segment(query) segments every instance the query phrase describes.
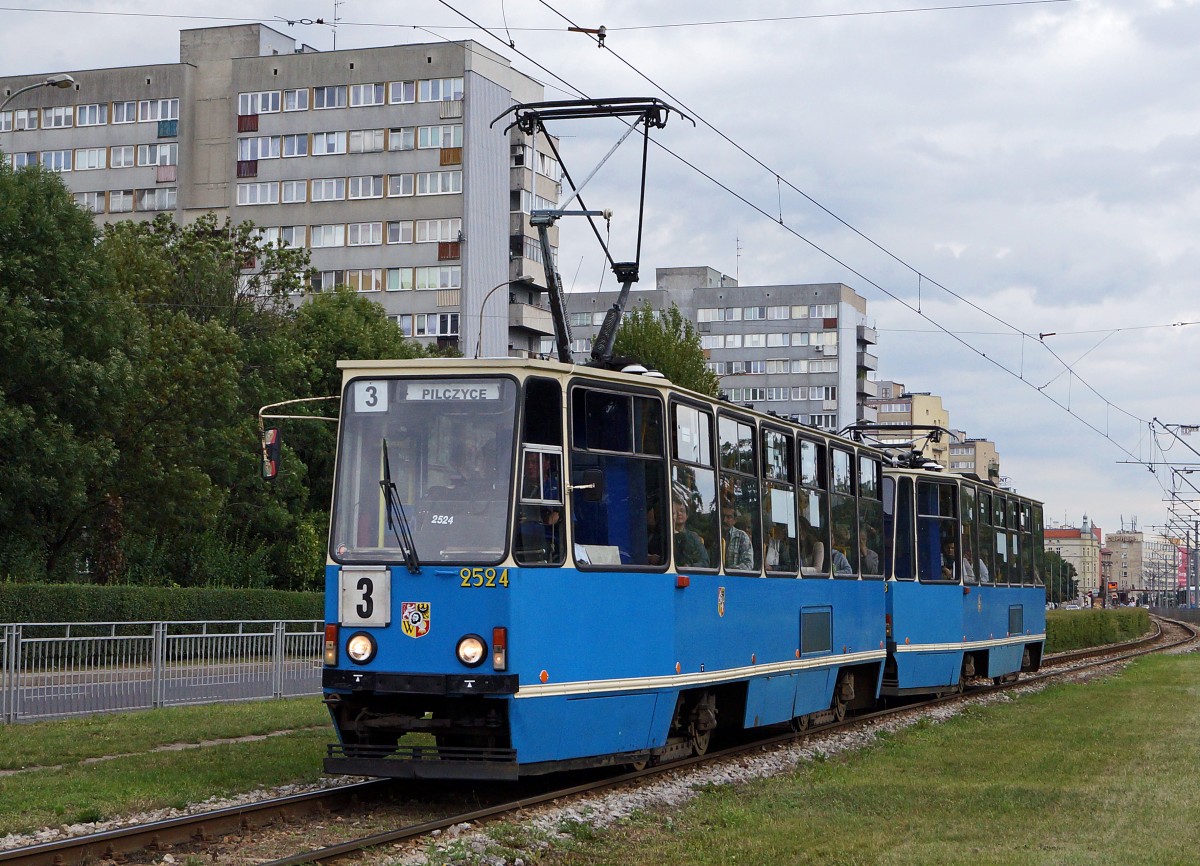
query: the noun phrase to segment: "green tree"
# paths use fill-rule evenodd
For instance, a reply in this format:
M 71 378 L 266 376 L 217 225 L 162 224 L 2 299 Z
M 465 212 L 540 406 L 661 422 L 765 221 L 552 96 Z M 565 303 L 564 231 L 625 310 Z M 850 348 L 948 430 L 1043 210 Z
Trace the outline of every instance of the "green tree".
M 1078 597 L 1078 586 L 1076 578 L 1077 574 L 1075 566 L 1061 557 L 1058 553 L 1047 549 L 1040 558 L 1039 569 L 1044 581 L 1047 601 L 1061 603 Z
M 120 454 L 108 428 L 121 409 L 116 398 L 127 382 L 131 368 L 121 349 L 122 327 L 130 307 L 116 294 L 97 254 L 92 216 L 80 208 L 57 175 L 35 166 L 14 170 L 0 159 L 0 352 L 5 360 L 0 366 L 0 539 L 0 575 L 28 579 L 44 572 L 73 576 L 82 559 L 80 544 L 89 518 L 104 502 L 95 495 L 93 479 L 116 465 Z
M 619 328 L 614 346 L 614 355 L 627 358 L 659 371 L 676 384 L 712 397 L 718 396 L 719 380 L 706 365 L 707 359 L 701 346 L 699 335 L 693 323 L 685 318 L 675 304 L 662 311 L 655 311 L 646 302 L 627 311 Z

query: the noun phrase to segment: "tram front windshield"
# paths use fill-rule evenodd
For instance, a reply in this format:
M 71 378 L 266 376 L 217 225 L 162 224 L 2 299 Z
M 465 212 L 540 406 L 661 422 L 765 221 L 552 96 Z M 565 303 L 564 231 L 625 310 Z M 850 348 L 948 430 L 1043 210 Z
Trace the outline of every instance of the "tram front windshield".
M 408 520 L 416 553 L 421 562 L 482 563 L 499 561 L 503 557 L 507 533 L 516 401 L 516 384 L 506 379 L 394 378 L 350 381 L 344 394 L 330 546 L 335 561 L 355 563 L 403 562 L 403 533 L 395 516 L 401 508 Z M 390 524 L 387 488 L 389 480 L 395 491 Z

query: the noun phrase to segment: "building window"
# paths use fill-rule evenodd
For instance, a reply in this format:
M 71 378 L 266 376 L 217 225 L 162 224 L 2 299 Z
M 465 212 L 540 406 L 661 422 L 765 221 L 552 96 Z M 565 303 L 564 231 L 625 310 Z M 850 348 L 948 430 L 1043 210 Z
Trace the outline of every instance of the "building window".
M 806 360 L 797 360 L 791 360 L 791 373 L 809 373 L 809 362 Z
M 81 127 L 84 126 L 91 126 L 106 125 L 108 116 L 108 107 L 107 103 L 97 103 L 95 104 L 81 105 L 76 107 L 76 125 Z
M 391 151 L 402 151 L 414 149 L 415 143 L 415 127 L 396 127 L 389 130 L 388 149 Z
M 423 172 L 416 174 L 417 196 L 461 193 L 462 189 L 462 170 L 447 171 Z
M 459 332 L 459 313 L 438 313 L 436 314 L 415 314 L 414 319 L 414 331 L 413 336 L 456 336 Z
M 306 226 L 281 226 L 279 227 L 264 227 L 257 230 L 257 235 L 260 246 L 273 247 L 278 242 L 281 246 L 300 248 L 305 244 Z
M 103 147 L 97 148 L 81 148 L 76 150 L 74 156 L 74 170 L 79 171 L 101 169 L 107 168 L 107 149 Z
M 460 123 L 447 125 L 418 127 L 417 144 L 418 149 L 433 149 L 462 146 L 463 127 Z
M 75 194 L 75 200 L 77 204 L 93 213 L 105 213 L 105 192 L 101 191 L 99 192 L 81 192 Z
M 306 87 L 302 89 L 288 90 L 283 90 L 283 110 L 286 112 L 307 110 L 309 105 L 309 91 Z
M 755 307 L 747 307 L 743 308 L 743 316 L 744 320 L 749 321 L 764 320 L 766 317 L 766 307 L 761 306 Z
M 837 347 L 838 337 L 837 331 L 821 331 L 812 333 L 811 346 Z
M 556 183 L 561 182 L 561 167 L 557 160 L 551 155 L 540 152 L 536 152 L 535 157 L 535 171 L 540 174 L 549 178 Z
M 386 287 L 387 291 L 413 290 L 413 268 L 388 268 L 386 278 Z M 407 317 L 409 320 L 409 332 L 407 335 L 411 336 L 411 317 Z
M 791 305 L 791 319 L 805 319 L 809 318 L 809 307 L 806 305 Z
M 37 128 L 38 109 L 19 109 L 0 112 L 0 132 L 8 132 L 16 130 L 29 130 Z
M 308 152 L 308 138 L 307 134 L 290 134 L 281 137 L 280 146 L 281 155 L 286 158 L 291 157 L 300 157 L 307 156 Z
M 338 85 L 336 86 L 318 86 L 313 89 L 313 105 L 315 109 L 343 108 L 347 106 L 347 85 Z
M 340 247 L 345 245 L 345 224 L 333 224 L 329 225 L 315 225 L 310 228 L 310 248 Z
M 348 199 L 357 199 L 382 198 L 384 194 L 384 180 L 382 175 L 370 175 L 366 176 L 354 176 L 349 178 L 348 191 Z
M 277 204 L 279 200 L 279 182 L 257 182 L 255 183 L 242 183 L 237 185 L 237 205 L 246 206 L 266 204 Z
M 49 170 L 62 173 L 72 171 L 72 164 L 73 154 L 71 150 L 53 150 L 51 151 L 42 151 L 40 155 L 40 161 L 41 165 Z
M 724 348 L 724 335 L 701 335 L 701 345 L 702 349 L 720 349 Z
M 790 345 L 789 333 L 770 333 L 766 335 L 766 345 L 769 347 L 784 347 Z
M 108 153 L 109 158 L 108 163 L 111 168 L 129 168 L 133 166 L 133 144 L 120 144 L 114 146 Z
M 141 166 L 156 165 L 177 165 L 178 143 L 162 144 L 139 145 L 137 151 L 137 164 Z
M 347 226 L 347 246 L 367 246 L 380 245 L 382 241 L 382 232 L 383 228 L 381 222 L 368 222 L 364 223 L 352 223 Z
M 163 211 L 175 209 L 176 203 L 176 188 L 155 188 L 153 189 L 144 189 L 136 191 L 136 208 L 140 211 Z
M 272 113 L 279 113 L 281 105 L 280 91 L 275 91 L 250 92 L 240 93 L 238 99 L 238 115 L 254 115 Z
M 413 221 L 409 220 L 402 221 L 392 221 L 387 223 L 387 243 L 392 244 L 413 243 Z
M 138 102 L 138 122 L 155 122 L 163 120 L 177 120 L 179 116 L 179 98 L 174 98 L 142 100 Z
M 68 106 L 60 107 L 46 108 L 42 109 L 42 128 L 46 129 L 65 128 L 73 126 L 74 118 L 74 111 L 72 107 Z
M 300 203 L 307 201 L 307 182 L 302 180 L 281 181 L 280 199 L 282 203 Z
M 790 318 L 790 306 L 785 305 L 781 306 L 771 306 L 767 308 L 767 320 L 786 320 Z
M 112 104 L 112 123 L 117 124 L 134 123 L 137 119 L 137 103 L 134 101 L 119 101 Z
M 354 291 L 365 292 L 377 292 L 383 290 L 383 268 L 371 268 L 369 269 L 350 269 L 346 271 L 346 286 Z
M 415 268 L 414 281 L 414 287 L 419 290 L 424 289 L 442 289 L 461 288 L 461 267 L 456 265 L 442 265 L 444 266 L 420 267 Z
M 109 213 L 119 213 L 132 212 L 134 203 L 134 194 L 133 190 L 114 190 L 109 192 Z
M 354 130 L 349 132 L 349 152 L 354 153 L 383 152 L 384 147 L 384 129 L 369 129 L 367 130 Z
M 347 133 L 343 131 L 329 132 L 312 133 L 312 152 L 314 156 L 346 153 L 347 145 Z
M 313 202 L 345 200 L 345 178 L 321 178 L 311 181 L 312 189 L 311 196 Z
M 809 312 L 809 318 L 837 318 L 837 304 L 825 304 L 823 305 L 811 305 Z
M 385 86 L 380 82 L 379 84 L 364 84 L 350 85 L 349 90 L 350 106 L 355 107 L 381 105 L 385 103 Z
M 697 321 L 702 323 L 705 322 L 720 322 L 725 320 L 724 311 L 722 308 L 699 308 L 697 311 Z
M 463 99 L 463 78 L 422 79 L 418 83 L 418 101 L 423 102 L 449 101 Z
M 810 425 L 821 429 L 834 430 L 837 428 L 837 418 L 836 414 L 818 414 L 810 416 Z
M 449 218 L 447 219 L 429 219 L 416 221 L 416 242 L 420 243 L 427 242 L 442 242 L 457 241 L 461 232 L 462 218 Z
M 804 347 L 810 345 L 810 332 L 793 332 L 791 335 L 791 345 L 794 347 Z
M 387 194 L 389 197 L 406 196 L 412 196 L 414 193 L 414 175 L 410 173 L 404 174 L 394 174 L 388 176 L 388 190 Z
M 271 159 L 279 158 L 281 154 L 281 142 L 278 137 L 268 136 L 259 136 L 261 137 L 238 138 L 238 161 Z
M 573 327 L 587 327 L 591 325 L 591 314 L 587 312 L 569 313 L 569 324 Z
M 395 81 L 390 83 L 389 88 L 390 103 L 394 104 L 401 103 L 412 103 L 416 101 L 416 81 Z
M 329 291 L 339 286 L 345 285 L 345 273 L 339 270 L 337 271 L 322 271 L 315 274 L 312 279 L 312 287 L 315 292 Z
M 746 372 L 749 374 L 765 374 L 767 361 L 748 361 Z

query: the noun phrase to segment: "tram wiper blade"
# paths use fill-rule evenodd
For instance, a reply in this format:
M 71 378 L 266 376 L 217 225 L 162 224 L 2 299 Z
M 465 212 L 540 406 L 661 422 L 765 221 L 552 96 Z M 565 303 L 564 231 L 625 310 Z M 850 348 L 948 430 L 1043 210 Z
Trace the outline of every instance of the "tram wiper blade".
M 385 501 L 385 507 L 387 518 L 387 526 L 394 534 L 404 559 L 405 564 L 410 573 L 419 573 L 420 565 L 411 533 L 411 529 L 395 484 L 391 476 L 387 442 L 385 438 L 382 443 L 383 455 L 383 477 L 380 482 Z

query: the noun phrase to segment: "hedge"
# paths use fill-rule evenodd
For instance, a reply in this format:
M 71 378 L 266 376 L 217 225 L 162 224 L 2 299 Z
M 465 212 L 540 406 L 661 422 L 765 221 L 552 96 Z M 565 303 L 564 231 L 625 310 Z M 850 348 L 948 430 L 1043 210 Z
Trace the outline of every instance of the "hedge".
M 263 590 L 81 585 L 73 584 L 0 584 L 0 623 L 17 623 L 254 620 L 321 620 L 324 614 L 322 593 Z
M 1047 653 L 1066 651 L 1130 640 L 1141 636 L 1150 630 L 1149 611 L 1143 607 L 1126 608 L 1071 610 L 1054 610 L 1046 612 L 1047 636 L 1045 649 Z

